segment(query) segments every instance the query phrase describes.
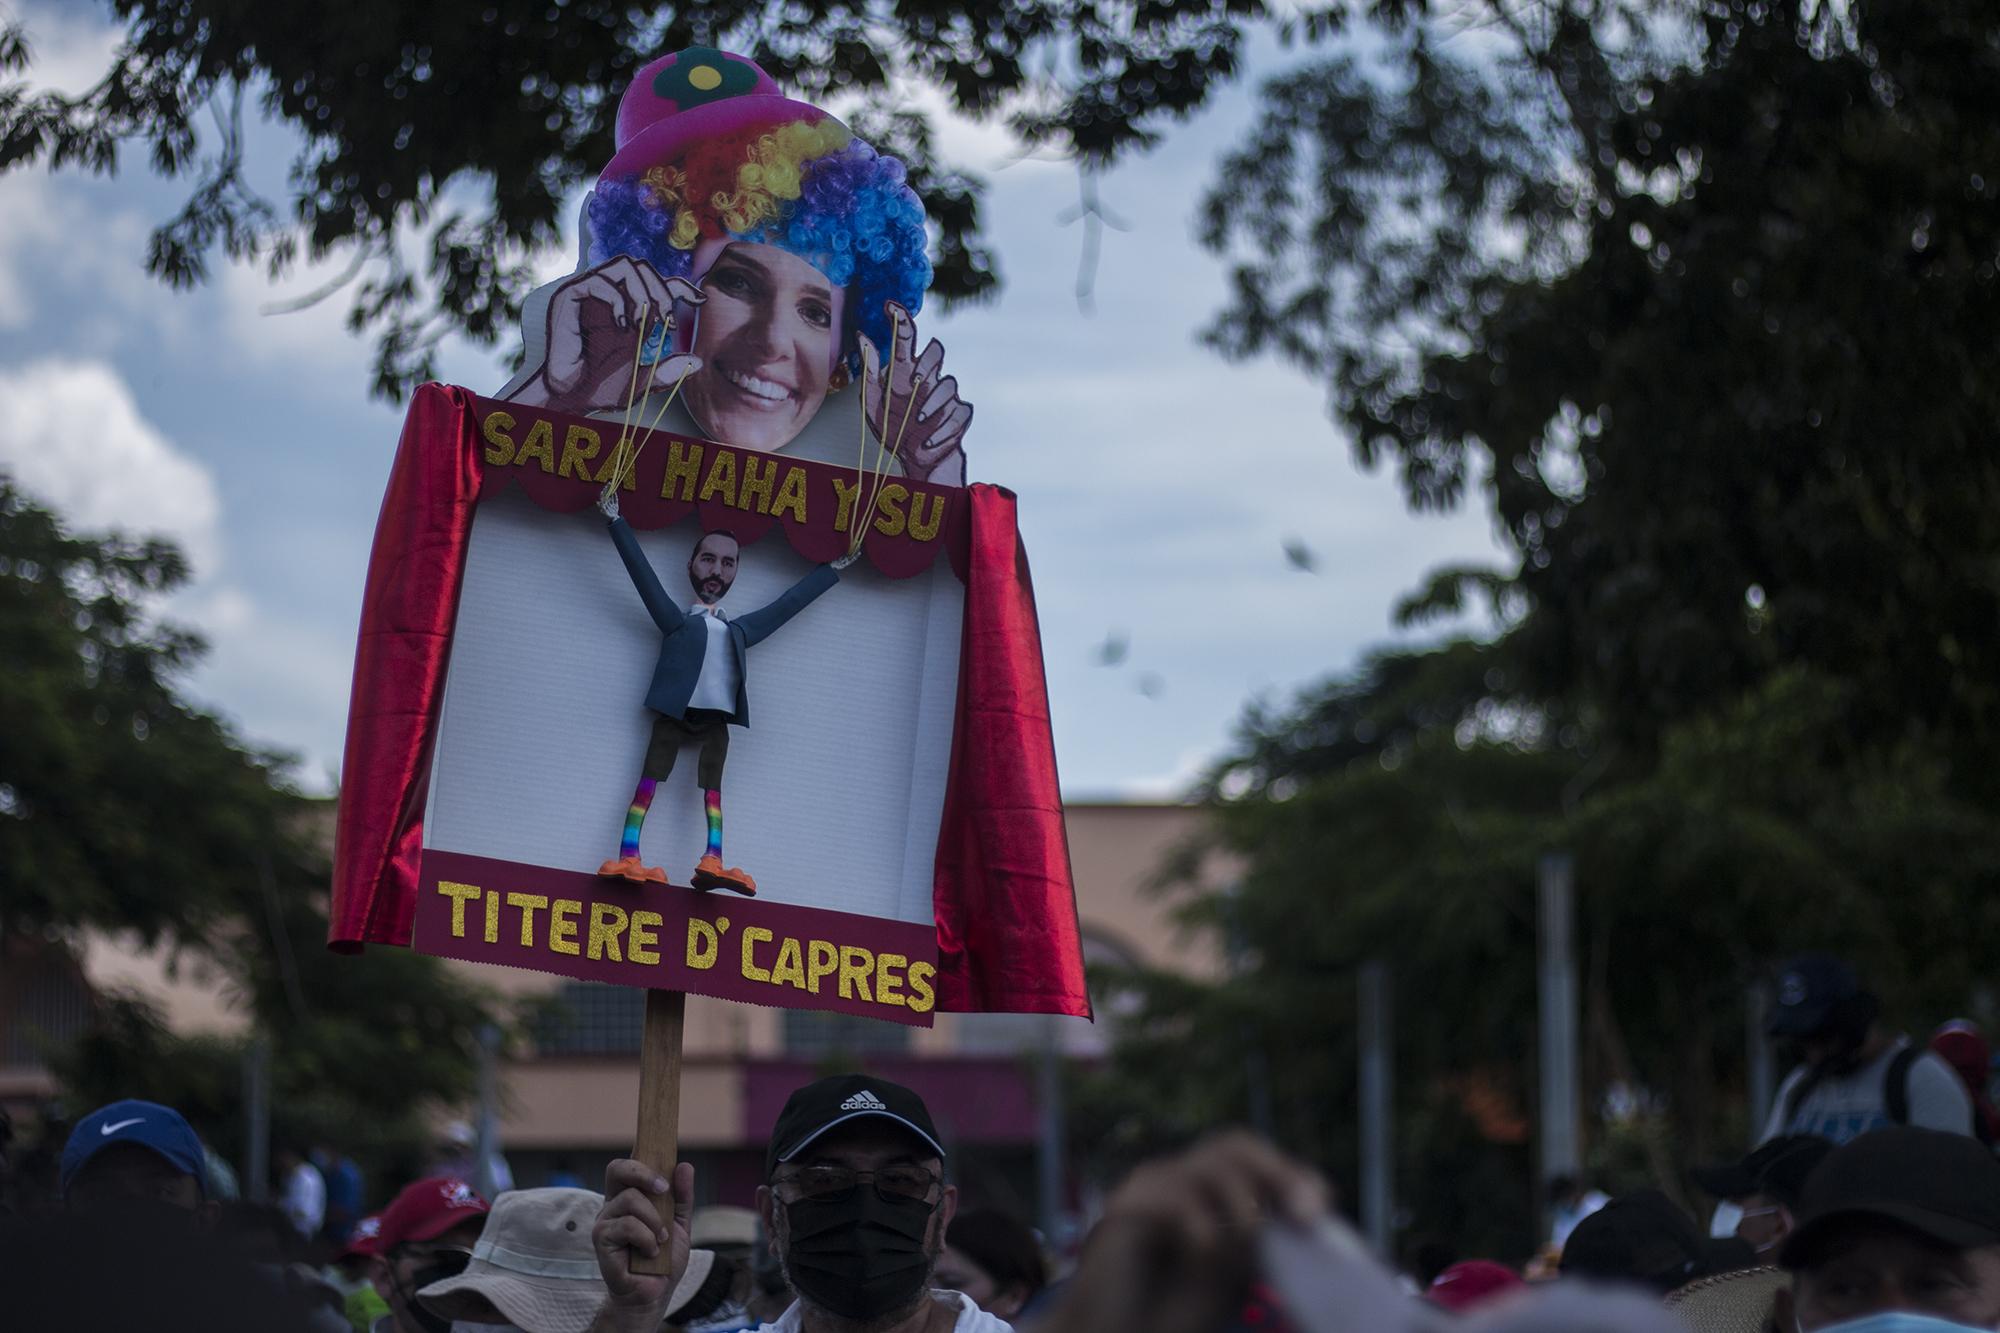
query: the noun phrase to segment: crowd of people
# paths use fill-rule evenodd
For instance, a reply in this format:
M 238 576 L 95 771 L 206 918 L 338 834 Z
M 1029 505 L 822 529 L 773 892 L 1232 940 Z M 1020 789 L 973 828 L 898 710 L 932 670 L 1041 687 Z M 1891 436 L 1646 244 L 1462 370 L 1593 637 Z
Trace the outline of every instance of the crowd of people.
M 569 1184 L 499 1191 L 489 1203 L 458 1169 L 413 1180 L 319 1251 L 309 1241 L 358 1198 L 342 1166 L 287 1147 L 275 1159 L 275 1204 L 219 1198 L 211 1155 L 185 1117 L 152 1101 L 118 1100 L 77 1120 L 60 1154 L 57 1208 L 10 1217 L 0 1238 L 0 1305 L 26 1329 L 254 1329 L 346 1333 L 962 1333 L 1337 1333 L 1341 1330 L 1603 1330 L 1607 1333 L 1913 1333 L 2000 1329 L 2000 1164 L 1991 1145 L 1987 1047 L 1969 1024 L 1948 1025 L 1926 1047 L 1883 1027 L 1875 1000 L 1837 959 L 1800 958 L 1782 976 L 1770 1028 L 1803 1051 L 1750 1151 L 1692 1174 L 1714 1207 L 1709 1230 L 1658 1188 L 1606 1196 L 1574 1178 L 1551 1183 L 1552 1253 L 1527 1269 L 1432 1251 L 1411 1273 L 1390 1268 L 1338 1220 L 1337 1199 L 1316 1172 L 1252 1135 L 1227 1131 L 1137 1169 L 1113 1192 L 1068 1270 L 1056 1276 L 1038 1234 L 994 1209 L 961 1210 L 946 1143 L 917 1093 L 871 1075 L 833 1075 L 796 1089 L 774 1123 L 755 1197 L 697 1209 L 694 1168 L 616 1159 L 605 1168 L 603 1193 Z M 457 1133 L 455 1167 L 478 1166 Z

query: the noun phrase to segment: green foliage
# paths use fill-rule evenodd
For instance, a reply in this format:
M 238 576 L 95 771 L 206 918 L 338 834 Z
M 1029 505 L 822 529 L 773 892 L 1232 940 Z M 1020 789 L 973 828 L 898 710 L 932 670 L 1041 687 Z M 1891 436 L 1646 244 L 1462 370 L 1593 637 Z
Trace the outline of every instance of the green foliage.
M 1916 746 L 1857 753 L 1850 741 L 1851 691 L 1796 670 L 1779 673 L 1731 707 L 1669 726 L 1656 767 L 1611 778 L 1562 728 L 1514 725 L 1531 714 L 1517 702 L 1448 687 L 1496 649 L 1457 642 L 1431 651 L 1382 656 L 1309 695 L 1290 714 L 1255 713 L 1218 782 L 1228 790 L 1196 852 L 1224 852 L 1242 872 L 1220 893 L 1184 876 L 1165 884 L 1184 920 L 1212 934 L 1233 962 L 1217 984 L 1146 973 L 1121 979 L 1134 999 L 1111 1064 L 1080 1090 L 1079 1132 L 1110 1167 L 1219 1123 L 1250 1120 L 1261 1059 L 1279 1140 L 1351 1184 L 1355 1178 L 1355 975 L 1363 960 L 1387 960 L 1395 983 L 1399 1187 L 1414 1235 L 1448 1235 L 1470 1251 L 1524 1259 L 1534 1238 L 1531 1128 L 1535 1111 L 1535 885 L 1541 856 L 1559 847 L 1574 855 L 1588 1144 L 1611 1185 L 1658 1184 L 1685 1197 L 1684 1168 L 1738 1151 L 1746 1133 L 1744 1027 L 1748 988 L 1786 954 L 1818 946 L 1852 957 L 1887 1001 L 1892 1018 L 1919 1028 L 1978 1007 L 1986 961 L 2000 945 L 2000 816 L 1950 791 L 1945 763 Z
M 1320 692 L 1292 717 L 1268 717 L 1247 727 L 1241 752 L 1278 754 L 1281 775 L 1248 758 L 1229 770 L 1255 792 L 1219 805 L 1205 845 L 1240 864 L 1241 876 L 1223 893 L 1170 884 L 1185 920 L 1213 932 L 1231 959 L 1228 979 L 1213 985 L 1147 974 L 1130 980 L 1140 1005 L 1121 1025 L 1115 1060 L 1083 1095 L 1080 1125 L 1094 1152 L 1163 1147 L 1159 1140 L 1121 1143 L 1135 1120 L 1162 1135 L 1251 1118 L 1253 1079 L 1268 1080 L 1272 1130 L 1286 1147 L 1322 1164 L 1354 1197 L 1356 966 L 1374 957 L 1392 960 L 1396 985 L 1399 1153 L 1418 1232 L 1448 1232 L 1489 1252 L 1523 1251 L 1530 1221 L 1526 1149 L 1517 1132 L 1491 1142 L 1474 1129 L 1480 1118 L 1520 1123 L 1531 1087 L 1534 875 L 1542 823 L 1576 765 L 1574 757 L 1491 739 L 1456 740 L 1457 712 L 1409 722 L 1403 689 L 1426 662 L 1422 656 L 1387 656 Z M 1301 774 L 1283 737 L 1296 726 L 1349 756 Z M 1353 718 L 1377 719 L 1372 739 L 1356 740 Z M 1472 1182 L 1493 1177 L 1517 1186 L 1478 1192 Z M 1463 644 L 1442 658 L 1478 654 Z
M 1097 1090 L 1092 1132 L 1110 1136 L 1135 1106 L 1166 1105 L 1184 1122 L 1247 1113 L 1246 1045 L 1266 1051 L 1276 1098 L 1316 1112 L 1294 1145 L 1349 1176 L 1354 964 L 1380 957 L 1397 977 L 1401 1186 L 1416 1228 L 1518 1258 L 1532 1165 L 1506 1129 L 1533 1114 L 1535 864 L 1558 848 L 1574 856 L 1589 1157 L 1616 1184 L 1684 1189 L 1683 1167 L 1739 1150 L 1746 1132 L 1745 992 L 1785 954 L 1820 946 L 1853 958 L 1899 1025 L 1994 1014 L 1983 973 L 2000 940 L 2000 736 L 1993 682 L 2000 677 L 2000 470 L 1992 457 L 2000 216 L 2000 10 L 1966 0 L 1927 6 L 1723 3 L 1688 7 L 1571 0 L 1531 11 L 1497 3 L 1418 10 L 1349 57 L 1318 61 L 1266 85 L 1260 119 L 1205 204 L 1206 242 L 1233 262 L 1233 295 L 1211 338 L 1229 356 L 1280 354 L 1322 382 L 1364 465 L 1393 459 L 1416 509 L 1488 499 L 1518 559 L 1513 569 L 1444 569 L 1400 608 L 1406 625 L 1488 609 L 1498 637 L 1375 658 L 1279 710 L 1257 706 L 1206 793 L 1217 804 L 1210 844 L 1241 859 L 1231 894 L 1200 889 L 1191 848 L 1170 891 L 1239 961 L 1227 984 L 1168 988 L 1142 977 L 1132 1035 Z
M 304 7 L 211 0 L 114 0 L 125 37 L 100 81 L 75 98 L 0 81 L 0 171 L 33 164 L 111 172 L 128 142 L 146 145 L 154 169 L 192 182 L 184 208 L 154 230 L 147 270 L 176 287 L 204 281 L 215 253 L 284 271 L 301 258 L 346 257 L 353 327 L 378 331 L 375 392 L 393 397 L 432 373 L 436 341 L 453 332 L 489 345 L 511 330 L 531 281 L 530 256 L 557 241 L 563 198 L 609 161 L 617 97 L 635 69 L 655 56 L 698 43 L 747 52 L 805 98 L 859 97 L 858 122 L 907 162 L 935 226 L 936 296 L 947 303 L 991 296 L 1000 278 L 980 230 L 981 182 L 935 156 L 928 114 L 907 108 L 904 89 L 937 88 L 959 114 L 1006 122 L 1025 146 L 1053 146 L 1095 165 L 1155 142 L 1164 124 L 1193 112 L 1234 75 L 1249 26 L 1273 20 L 1265 0 L 1123 3 L 1118 0 L 1038 0 L 1013 5 L 740 0 L 663 9 L 598 0 L 439 0 Z M 244 99 L 301 137 L 284 205 L 258 195 L 244 178 Z M 1311 41 L 1341 28 L 1344 5 L 1284 10 L 1280 26 Z M 0 24 L 0 75 L 33 67 L 23 26 Z
M 270 1046 L 273 1101 L 279 1134 L 335 1142 L 377 1160 L 421 1146 L 423 1112 L 468 1097 L 476 1074 L 476 1030 L 501 1016 L 492 1000 L 429 957 L 390 948 L 348 958 L 327 952 L 325 806 L 291 790 L 276 759 L 246 751 L 223 724 L 179 695 L 176 680 L 201 651 L 198 640 L 153 618 L 155 600 L 185 579 L 185 562 L 169 544 L 74 534 L 0 473 L 0 813 L 0 931 L 57 939 L 92 930 L 168 949 L 185 966 L 207 970 Z M 244 1038 L 184 1037 L 170 1032 L 142 1000 L 112 995 L 101 1002 L 95 1028 L 53 1061 L 75 1101 L 83 1105 L 141 1094 L 181 1107 L 233 1155 L 242 1145 Z
M 1482 486 L 1520 557 L 1512 576 L 1460 571 L 1438 582 L 1410 611 L 1449 611 L 1505 582 L 1520 624 L 1509 653 L 1532 691 L 1595 709 L 1606 743 L 1650 751 L 1672 720 L 1734 701 L 1779 663 L 1855 684 L 1850 725 L 1857 741 L 1892 743 L 1914 728 L 1939 738 L 1961 779 L 1993 786 L 2000 643 L 2000 473 L 1989 446 L 2000 377 L 1994 340 L 2000 213 L 2000 14 L 1971 0 L 1924 6 L 1725 3 L 1686 9 L 1570 0 L 1530 24 L 1496 3 L 1471 6 L 1454 21 L 1478 33 L 1444 40 L 1440 23 L 1417 23 L 1386 42 L 1373 64 L 1320 64 L 1269 84 L 1259 125 L 1207 204 L 1209 244 L 1237 258 L 1235 294 L 1213 337 L 1232 356 L 1279 352 L 1325 383 L 1363 462 L 1394 459 L 1416 507 L 1452 505 Z
M 182 585 L 187 571 L 180 554 L 162 542 L 72 537 L 0 474 L 0 731 L 0 930 L 89 923 L 135 931 L 150 942 L 172 929 L 194 939 L 255 887 L 256 865 L 248 851 L 281 836 L 284 798 L 273 784 L 272 759 L 243 750 L 215 719 L 183 702 L 171 682 L 202 649 L 196 636 L 148 619 L 147 602 Z

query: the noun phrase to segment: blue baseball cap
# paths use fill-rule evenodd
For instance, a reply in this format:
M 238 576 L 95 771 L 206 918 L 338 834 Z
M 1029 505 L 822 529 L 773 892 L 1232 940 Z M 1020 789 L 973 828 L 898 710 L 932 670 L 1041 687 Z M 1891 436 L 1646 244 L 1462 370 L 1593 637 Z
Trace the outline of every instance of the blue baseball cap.
M 1806 953 L 1789 960 L 1780 975 L 1766 1026 L 1767 1034 L 1774 1038 L 1810 1038 L 1822 1032 L 1833 1019 L 1837 1008 L 1862 996 L 1862 990 L 1855 972 L 1845 961 L 1825 953 Z
M 120 1144 L 137 1144 L 156 1153 L 177 1169 L 194 1178 L 206 1197 L 208 1190 L 205 1149 L 185 1118 L 169 1107 L 143 1100 L 125 1099 L 98 1108 L 79 1120 L 65 1144 L 60 1165 L 60 1188 L 66 1196 L 81 1170 L 102 1150 Z

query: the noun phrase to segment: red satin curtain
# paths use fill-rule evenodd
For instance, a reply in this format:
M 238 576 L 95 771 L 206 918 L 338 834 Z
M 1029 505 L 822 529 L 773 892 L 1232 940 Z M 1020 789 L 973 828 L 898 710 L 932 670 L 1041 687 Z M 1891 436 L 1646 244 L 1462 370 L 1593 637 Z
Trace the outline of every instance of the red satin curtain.
M 953 754 L 937 853 L 933 900 L 939 947 L 938 1007 L 943 1011 L 1091 1014 L 1051 730 L 1039 628 L 1027 558 L 1018 533 L 1015 495 L 1000 486 L 973 485 L 963 554 L 953 553 L 966 588 Z
M 426 384 L 412 398 L 377 526 L 363 600 L 341 777 L 329 942 L 334 949 L 357 949 L 363 943 L 409 944 L 421 846 L 421 818 L 473 515 L 481 481 L 470 395 L 462 389 Z

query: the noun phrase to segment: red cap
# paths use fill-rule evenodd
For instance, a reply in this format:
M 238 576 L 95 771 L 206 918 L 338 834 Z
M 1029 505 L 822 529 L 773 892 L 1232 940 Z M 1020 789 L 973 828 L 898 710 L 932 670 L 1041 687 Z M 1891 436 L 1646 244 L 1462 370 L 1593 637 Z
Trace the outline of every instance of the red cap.
M 1455 1312 L 1463 1312 L 1484 1306 L 1512 1291 L 1525 1288 L 1526 1282 L 1511 1269 L 1499 1263 L 1485 1260 L 1472 1260 L 1453 1264 L 1438 1275 L 1424 1296 L 1433 1304 Z
M 357 1222 L 346 1238 L 339 1259 L 344 1260 L 351 1257 L 368 1257 L 378 1252 L 382 1223 L 382 1215 L 378 1213 L 364 1217 Z
M 486 1216 L 489 1205 L 463 1180 L 450 1177 L 432 1177 L 417 1181 L 403 1189 L 380 1215 L 379 1233 L 374 1241 L 374 1253 L 384 1253 L 401 1244 L 431 1240 L 471 1219 Z
M 1931 1036 L 1929 1047 L 1944 1058 L 1974 1091 L 1984 1090 L 1991 1071 L 1991 1048 L 1973 1023 L 1960 1019 L 1943 1025 Z

